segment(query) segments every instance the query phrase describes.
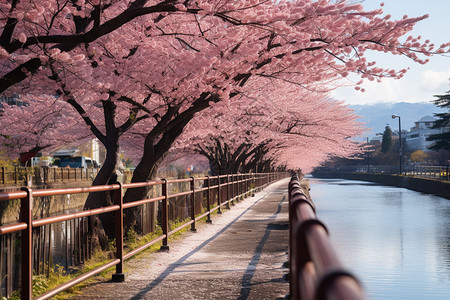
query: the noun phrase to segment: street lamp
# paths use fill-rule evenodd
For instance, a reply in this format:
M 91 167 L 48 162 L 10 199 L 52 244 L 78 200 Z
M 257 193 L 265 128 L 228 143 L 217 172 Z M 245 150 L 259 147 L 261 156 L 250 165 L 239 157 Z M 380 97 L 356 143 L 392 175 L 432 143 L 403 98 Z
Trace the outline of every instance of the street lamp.
M 398 118 L 399 122 L 399 164 L 399 174 L 402 174 L 402 143 L 401 126 L 401 119 L 399 115 L 392 114 L 392 119 Z
M 367 173 L 371 172 L 370 171 L 370 158 L 369 143 L 369 137 L 365 137 L 367 138 L 366 148 L 367 147 L 366 149 L 367 153 L 366 151 L 367 159 Z

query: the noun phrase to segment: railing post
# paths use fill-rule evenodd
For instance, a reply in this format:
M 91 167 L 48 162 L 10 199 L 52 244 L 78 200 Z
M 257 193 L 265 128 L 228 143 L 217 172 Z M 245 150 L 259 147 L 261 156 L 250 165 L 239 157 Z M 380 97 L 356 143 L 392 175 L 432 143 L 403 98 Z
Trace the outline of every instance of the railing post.
M 2 169 L 2 184 L 5 185 L 5 167 L 0 168 Z
M 32 275 L 33 273 L 32 264 L 32 215 L 33 203 L 32 190 L 28 188 L 23 188 L 20 190 L 26 191 L 28 197 L 21 199 L 20 216 L 20 221 L 27 223 L 27 228 L 21 232 L 21 256 L 22 262 L 21 273 L 21 299 L 32 299 Z
M 229 182 L 230 188 L 230 197 L 231 205 L 235 206 L 234 201 L 234 175 L 230 175 L 231 177 L 231 182 Z
M 248 174 L 243 175 L 245 176 L 245 192 L 246 198 L 249 192 L 249 181 Z
M 206 223 L 212 223 L 211 218 L 211 199 L 210 194 L 211 196 L 210 185 L 210 178 L 209 176 L 205 176 L 207 177 L 207 207 L 208 213 Z
M 195 213 L 195 181 L 194 177 L 190 177 L 191 179 L 190 186 L 192 194 L 191 197 L 190 201 L 191 209 L 191 219 L 193 222 L 191 225 L 191 231 L 196 232 L 196 228 Z
M 218 205 L 218 212 L 216 213 L 221 214 L 222 214 L 221 207 L 221 194 L 220 175 L 217 176 L 218 184 L 218 190 L 217 194 L 218 196 L 217 195 L 218 199 L 217 197 Z
M 239 201 L 240 197 L 239 199 L 240 193 L 240 175 L 238 174 L 236 174 L 236 200 Z
M 236 198 L 237 200 L 237 193 L 238 195 L 237 191 L 236 180 L 237 175 L 233 174 L 232 177 L 232 193 L 233 203 L 232 201 L 233 205 L 236 199 L 236 203 L 237 202 Z
M 247 196 L 248 189 L 247 182 L 248 184 L 247 179 L 247 174 L 243 174 L 242 177 L 243 177 L 243 181 L 242 186 L 244 197 L 245 199 Z
M 239 192 L 241 196 L 240 195 L 240 199 L 242 199 L 243 201 L 245 194 L 245 190 L 244 192 L 245 187 L 244 184 L 245 184 L 244 180 L 244 176 L 242 173 L 240 176 L 239 182 L 240 180 Z
M 238 174 L 236 174 L 236 201 L 239 201 L 240 199 L 241 192 L 240 187 L 240 175 Z
M 247 195 L 248 194 L 250 189 L 249 188 L 250 185 L 248 181 L 249 181 L 249 174 L 245 174 L 245 195 Z
M 240 175 L 238 174 L 236 174 L 236 196 L 235 194 L 236 201 L 239 201 L 240 199 L 240 182 L 239 184 L 240 178 L 239 180 Z
M 120 262 L 116 266 L 116 273 L 112 275 L 112 282 L 125 282 L 125 275 L 123 272 L 123 265 L 124 261 L 123 256 L 123 238 L 124 234 L 123 225 L 123 193 L 122 184 L 119 182 L 114 183 L 119 185 L 119 189 L 114 191 L 114 201 L 116 206 L 117 204 L 120 208 L 115 213 L 115 228 L 116 250 L 116 258 L 120 259 Z
M 168 234 L 169 230 L 168 221 L 168 187 L 167 180 L 165 179 L 161 179 L 163 180 L 162 189 L 162 196 L 163 194 L 164 198 L 162 201 L 162 217 L 161 222 L 163 234 L 165 237 L 162 242 L 162 245 L 160 249 L 162 251 L 169 251 L 168 240 Z
M 254 197 L 255 197 L 255 190 L 256 186 L 255 173 L 251 173 L 251 196 Z
M 227 208 L 230 209 L 231 197 L 230 188 L 230 184 L 229 175 L 226 175 L 227 192 Z
M 241 199 L 244 199 L 245 197 L 245 192 L 246 194 L 245 187 L 245 174 L 241 174 L 241 184 L 240 189 Z
M 239 200 L 239 175 L 237 174 L 233 176 L 235 182 L 234 183 L 234 197 L 237 203 Z

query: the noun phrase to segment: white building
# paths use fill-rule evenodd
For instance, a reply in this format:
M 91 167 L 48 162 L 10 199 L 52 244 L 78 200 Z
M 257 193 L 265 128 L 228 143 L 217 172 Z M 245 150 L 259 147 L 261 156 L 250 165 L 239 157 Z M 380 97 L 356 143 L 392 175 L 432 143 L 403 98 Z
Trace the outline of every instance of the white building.
M 434 143 L 427 140 L 430 135 L 437 134 L 444 132 L 444 128 L 434 129 L 430 129 L 434 124 L 436 120 L 435 118 L 427 115 L 419 120 L 420 121 L 415 122 L 415 126 L 411 128 L 409 132 L 407 132 L 406 139 L 406 145 L 410 151 L 423 150 L 428 150 L 428 147 Z

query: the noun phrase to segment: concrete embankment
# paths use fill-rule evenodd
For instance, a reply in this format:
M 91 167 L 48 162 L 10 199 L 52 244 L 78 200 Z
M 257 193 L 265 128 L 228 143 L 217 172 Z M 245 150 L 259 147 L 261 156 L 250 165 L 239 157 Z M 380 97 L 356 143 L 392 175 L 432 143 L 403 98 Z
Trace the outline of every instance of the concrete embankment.
M 315 178 L 340 178 L 352 180 L 359 180 L 379 183 L 385 185 L 401 187 L 420 192 L 428 194 L 433 194 L 450 200 L 450 182 L 441 181 L 434 179 L 413 177 L 396 175 L 378 174 L 351 173 L 333 172 L 321 172 L 312 174 Z

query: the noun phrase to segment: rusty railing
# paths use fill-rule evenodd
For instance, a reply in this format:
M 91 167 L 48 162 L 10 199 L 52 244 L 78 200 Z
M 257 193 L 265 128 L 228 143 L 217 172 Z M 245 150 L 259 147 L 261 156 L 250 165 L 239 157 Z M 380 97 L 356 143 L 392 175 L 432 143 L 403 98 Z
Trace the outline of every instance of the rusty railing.
M 253 174 L 237 174 L 185 179 L 151 181 L 139 183 L 115 184 L 85 188 L 34 190 L 23 188 L 19 191 L 4 193 L 0 193 L 0 201 L 6 201 L 20 199 L 20 216 L 18 222 L 0 226 L 0 236 L 17 232 L 21 232 L 21 299 L 32 299 L 33 265 L 33 228 L 83 217 L 87 217 L 111 212 L 115 213 L 115 229 L 116 251 L 115 257 L 103 265 L 69 281 L 58 287 L 38 296 L 34 299 L 47 299 L 103 271 L 115 266 L 117 271 L 113 275 L 113 281 L 124 281 L 123 267 L 124 261 L 158 242 L 162 242 L 161 249 L 168 249 L 168 237 L 189 225 L 192 231 L 196 231 L 196 222 L 205 217 L 207 222 L 211 222 L 211 213 L 216 210 L 220 211 L 223 206 L 229 207 L 234 202 L 275 181 L 287 177 L 287 173 L 263 173 Z M 146 244 L 125 254 L 124 250 L 123 213 L 124 209 L 146 204 L 159 201 L 162 205 L 161 214 L 161 222 L 162 234 Z M 85 193 L 100 192 L 113 191 L 114 205 L 37 219 L 33 219 L 33 199 L 39 197 Z M 185 222 L 177 228 L 169 228 L 168 215 L 169 199 L 181 196 L 190 197 L 190 220 Z M 124 189 L 155 186 L 161 185 L 162 192 L 160 196 L 123 203 Z M 170 194 L 168 188 L 169 184 L 186 182 L 191 187 L 186 191 Z M 206 211 L 197 213 L 195 196 L 200 193 L 206 193 Z M 199 181 L 206 182 L 202 187 L 197 187 L 195 183 Z M 215 197 L 210 196 L 215 190 Z
M 351 273 L 344 269 L 331 245 L 325 225 L 317 219 L 315 212 L 315 207 L 311 200 L 303 193 L 297 175 L 294 175 L 289 184 L 289 224 L 290 238 L 289 243 L 290 293 L 292 299 L 300 299 L 304 300 L 315 299 L 339 299 L 344 300 L 361 299 L 365 299 L 365 295 L 359 282 Z

